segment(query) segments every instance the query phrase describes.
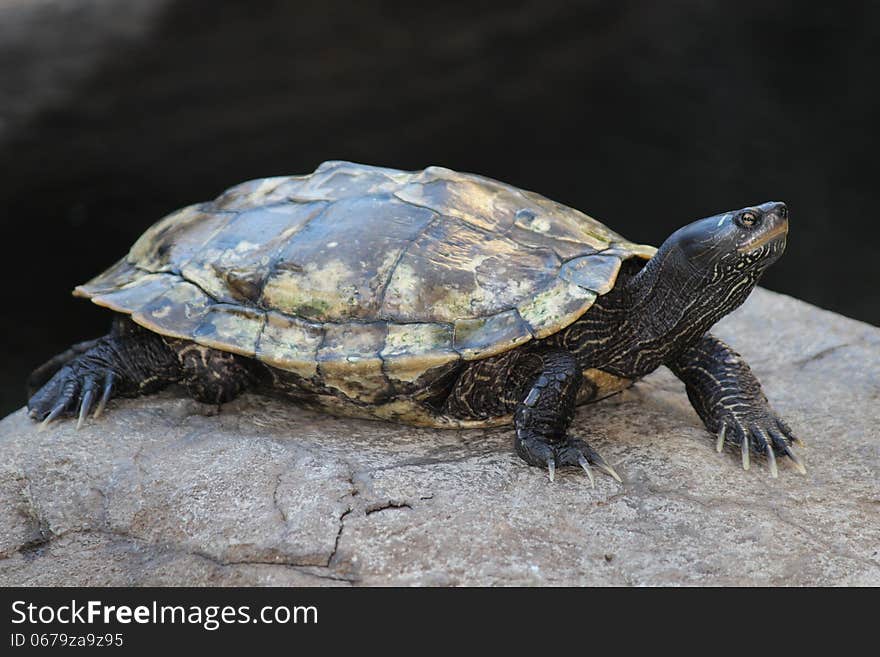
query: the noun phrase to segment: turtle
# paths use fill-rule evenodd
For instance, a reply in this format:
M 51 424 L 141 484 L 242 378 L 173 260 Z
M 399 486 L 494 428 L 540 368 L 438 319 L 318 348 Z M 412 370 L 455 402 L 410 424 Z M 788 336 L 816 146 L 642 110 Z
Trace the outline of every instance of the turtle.
M 726 444 L 739 451 L 746 470 L 752 454 L 763 455 L 772 476 L 777 476 L 777 456 L 786 457 L 798 472 L 805 472 L 794 432 L 770 406 L 760 383 L 739 354 L 709 331 L 718 320 L 742 304 L 765 271 L 785 250 L 789 221 L 786 203 L 769 202 L 704 218 L 678 229 L 658 248 L 629 241 L 594 218 L 540 195 L 486 177 L 435 166 L 409 171 L 330 160 L 309 174 L 256 179 L 231 187 L 213 201 L 186 206 L 152 225 L 117 263 L 73 292 L 115 313 L 108 335 L 78 344 L 36 369 L 29 378 L 29 416 L 44 426 L 63 416 L 75 417 L 79 428 L 91 413 L 98 419 L 111 398 L 144 395 L 178 382 L 199 402 L 221 405 L 246 391 L 275 395 L 326 413 L 427 427 L 462 429 L 513 425 L 514 450 L 527 464 L 546 468 L 551 481 L 559 466 L 582 467 L 595 487 L 593 467 L 621 481 L 616 471 L 584 438 L 569 433 L 577 406 L 614 395 L 664 364 L 684 383 L 688 397 L 721 452 Z

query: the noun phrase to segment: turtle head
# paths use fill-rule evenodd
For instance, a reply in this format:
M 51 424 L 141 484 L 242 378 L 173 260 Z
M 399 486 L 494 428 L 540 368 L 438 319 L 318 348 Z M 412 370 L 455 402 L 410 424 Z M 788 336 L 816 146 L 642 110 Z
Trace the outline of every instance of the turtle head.
M 686 340 L 705 332 L 719 319 L 743 303 L 765 270 L 780 257 L 785 247 L 788 228 L 788 213 L 785 203 L 768 202 L 763 204 L 723 213 L 688 224 L 672 234 L 638 275 L 630 282 L 634 302 L 650 317 L 656 332 L 668 333 Z
M 781 256 L 786 244 L 788 228 L 788 211 L 786 205 L 780 202 L 768 202 L 763 204 L 723 213 L 688 224 L 671 235 L 660 249 L 681 260 L 680 265 L 688 268 L 694 274 L 718 281 L 733 281 L 746 277 L 752 278 L 761 273 Z

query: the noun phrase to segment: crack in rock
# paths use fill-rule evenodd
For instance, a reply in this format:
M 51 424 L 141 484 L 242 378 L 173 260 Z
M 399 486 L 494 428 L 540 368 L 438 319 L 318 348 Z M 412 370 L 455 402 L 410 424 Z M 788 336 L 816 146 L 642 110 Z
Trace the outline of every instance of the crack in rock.
M 278 491 L 282 481 L 283 472 L 279 472 L 276 477 L 276 482 L 273 491 L 272 498 L 273 506 L 278 513 L 283 523 L 287 525 L 288 519 L 287 514 L 280 505 L 278 499 Z
M 345 518 L 354 510 L 350 505 L 341 515 L 339 518 L 339 528 L 335 539 L 333 548 L 327 560 L 325 568 L 331 568 L 338 551 L 340 542 L 345 526 Z
M 367 516 L 387 510 L 407 509 L 412 511 L 412 506 L 408 503 L 404 502 L 400 502 L 389 500 L 386 502 L 373 504 L 368 506 L 365 511 L 365 515 Z
M 828 347 L 806 357 L 794 361 L 790 364 L 797 368 L 801 368 L 810 363 L 821 359 L 826 356 L 845 348 L 856 346 L 860 343 L 856 342 L 847 342 Z
M 209 562 L 217 567 L 224 568 L 239 566 L 272 566 L 292 569 L 300 573 L 328 580 L 355 583 L 358 579 L 339 573 L 324 571 L 328 567 L 307 563 L 300 563 L 294 560 L 263 560 L 259 559 L 223 560 L 203 551 L 186 549 L 182 546 L 170 543 L 155 543 L 122 531 L 108 529 L 78 528 L 56 534 L 52 533 L 20 547 L 16 552 L 26 559 L 35 559 L 47 545 L 63 539 L 79 535 L 97 535 L 133 543 L 165 553 L 195 557 Z

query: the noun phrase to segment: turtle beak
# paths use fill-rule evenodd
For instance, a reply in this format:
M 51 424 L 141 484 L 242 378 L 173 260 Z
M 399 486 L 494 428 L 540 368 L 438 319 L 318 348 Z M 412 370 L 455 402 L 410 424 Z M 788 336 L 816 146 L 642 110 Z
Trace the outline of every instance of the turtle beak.
M 759 229 L 754 232 L 752 238 L 738 248 L 740 253 L 750 253 L 769 244 L 778 247 L 784 248 L 789 226 L 788 212 L 785 203 L 779 202 L 769 202 L 756 207 L 762 217 Z

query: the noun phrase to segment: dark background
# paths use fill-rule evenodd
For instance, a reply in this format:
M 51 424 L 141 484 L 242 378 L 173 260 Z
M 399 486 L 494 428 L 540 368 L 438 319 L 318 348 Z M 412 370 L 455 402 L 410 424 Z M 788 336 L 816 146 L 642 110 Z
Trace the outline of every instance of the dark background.
M 788 251 L 762 281 L 766 287 L 880 325 L 876 229 L 880 37 L 880 3 L 656 2 L 398 2 L 162 0 L 66 0 L 0 1 L 0 179 L 0 216 L 3 222 L 3 332 L 6 352 L 0 382 L 0 416 L 24 403 L 23 381 L 29 369 L 70 344 L 106 332 L 106 312 L 69 296 L 70 290 L 117 260 L 148 225 L 179 206 L 216 197 L 225 187 L 250 178 L 312 171 L 323 159 L 347 159 L 408 170 L 435 164 L 484 174 L 535 191 L 588 212 L 633 240 L 658 244 L 677 226 L 697 218 L 770 199 L 787 200 L 793 216 Z

